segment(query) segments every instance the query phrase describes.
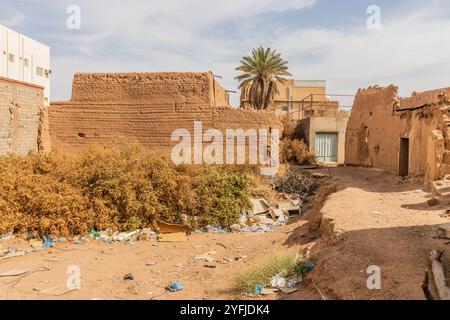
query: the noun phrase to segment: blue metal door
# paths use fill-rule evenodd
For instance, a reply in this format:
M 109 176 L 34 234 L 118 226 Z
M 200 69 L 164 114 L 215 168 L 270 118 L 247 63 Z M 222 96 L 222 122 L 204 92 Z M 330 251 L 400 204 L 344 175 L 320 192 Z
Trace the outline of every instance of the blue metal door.
M 337 151 L 338 133 L 316 133 L 315 149 L 316 157 L 319 162 L 337 162 Z

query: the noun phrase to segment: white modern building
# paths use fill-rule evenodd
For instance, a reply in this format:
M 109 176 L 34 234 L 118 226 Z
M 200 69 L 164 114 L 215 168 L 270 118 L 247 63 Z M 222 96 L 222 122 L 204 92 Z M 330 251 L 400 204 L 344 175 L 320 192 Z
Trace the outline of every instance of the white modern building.
M 0 48 L 1 52 L 0 67 L 0 77 L 11 79 L 44 87 L 45 104 L 49 105 L 50 99 L 50 49 L 49 47 L 8 28 L 0 24 Z

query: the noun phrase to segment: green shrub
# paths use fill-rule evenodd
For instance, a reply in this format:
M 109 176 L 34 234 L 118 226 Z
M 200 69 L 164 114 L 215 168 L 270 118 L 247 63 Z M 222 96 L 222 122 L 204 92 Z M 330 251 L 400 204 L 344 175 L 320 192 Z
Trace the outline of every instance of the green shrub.
M 275 254 L 267 258 L 261 262 L 243 272 L 236 280 L 236 287 L 240 292 L 247 293 L 252 293 L 255 287 L 259 285 L 268 286 L 272 278 L 277 275 L 280 275 L 284 277 L 295 275 L 299 265 L 303 259 L 298 253 L 293 250 L 289 250 L 279 254 Z

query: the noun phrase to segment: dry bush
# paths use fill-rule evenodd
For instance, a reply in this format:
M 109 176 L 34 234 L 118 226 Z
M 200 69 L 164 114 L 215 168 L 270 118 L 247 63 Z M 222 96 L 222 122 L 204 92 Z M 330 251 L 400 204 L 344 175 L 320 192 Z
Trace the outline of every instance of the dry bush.
M 311 164 L 315 164 L 315 157 L 314 153 L 310 152 L 307 146 L 303 140 L 296 139 L 284 138 L 281 142 L 281 156 L 283 161 L 286 162 L 297 165 Z
M 80 153 L 68 154 L 52 153 L 48 155 L 31 154 L 25 157 L 11 156 L 0 157 L 0 234 L 11 231 L 24 234 L 32 232 L 41 235 L 68 236 L 88 233 L 93 228 L 100 230 L 110 227 L 115 230 L 133 230 L 154 225 L 161 219 L 170 222 L 181 222 L 183 214 L 188 216 L 195 227 L 211 224 L 218 226 L 227 227 L 238 221 L 242 209 L 248 208 L 250 181 L 248 173 L 229 170 L 225 167 L 187 166 L 177 166 L 142 149 L 137 144 L 121 143 L 114 146 L 94 146 Z
M 283 130 L 283 135 L 280 148 L 281 158 L 283 162 L 292 164 L 296 165 L 313 164 L 315 163 L 315 157 L 314 153 L 309 152 L 308 147 L 302 138 L 302 135 L 296 121 L 290 120 L 283 118 L 282 121 L 284 129 Z

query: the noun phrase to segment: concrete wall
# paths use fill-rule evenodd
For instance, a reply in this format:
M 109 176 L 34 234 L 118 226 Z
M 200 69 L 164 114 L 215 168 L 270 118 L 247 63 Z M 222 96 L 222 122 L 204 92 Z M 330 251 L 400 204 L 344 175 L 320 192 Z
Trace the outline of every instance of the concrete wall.
M 0 25 L 0 77 L 3 77 L 19 81 L 30 83 L 44 87 L 45 104 L 49 106 L 50 98 L 50 51 L 49 47 L 38 42 L 10 29 Z M 43 74 L 38 74 L 38 68 L 40 73 L 42 70 Z
M 326 99 L 326 81 L 309 81 L 287 80 L 283 83 L 277 82 L 278 93 L 274 94 L 274 107 L 281 113 L 287 114 L 287 110 L 291 104 L 292 109 L 297 109 L 301 106 L 300 102 L 309 95 L 314 94 L 314 100 L 317 102 L 324 102 Z M 250 107 L 249 96 L 250 85 L 242 89 L 240 98 L 241 102 L 241 107 L 247 108 Z
M 49 151 L 49 141 L 46 118 L 46 108 L 44 108 L 44 88 L 3 78 L 0 78 L 0 154 L 17 153 L 15 154 L 24 155 L 31 151 Z
M 347 117 L 309 117 L 304 119 L 299 122 L 299 130 L 301 133 L 301 138 L 303 138 L 305 142 L 308 146 L 310 151 L 316 153 L 316 145 L 315 147 L 317 133 L 334 133 L 338 134 L 337 159 L 338 164 L 345 164 L 345 147 L 346 131 L 347 127 L 348 119 Z
M 400 142 L 401 138 L 409 138 L 409 171 L 411 175 L 425 174 L 427 176 L 440 170 L 435 169 L 442 159 L 436 161 L 437 140 L 429 139 L 444 130 L 444 116 L 441 110 L 442 106 L 431 101 L 423 101 L 418 93 L 414 99 L 399 99 L 397 87 L 392 85 L 386 88 L 375 87 L 358 91 L 347 129 L 346 150 L 346 163 L 352 165 L 375 167 L 399 173 Z M 433 162 L 429 159 L 431 151 L 433 151 Z M 436 91 L 434 95 L 439 95 Z M 438 178 L 434 175 L 433 179 Z
M 215 102 L 222 104 L 226 96 L 213 88 L 220 88 L 214 81 L 211 73 L 159 73 L 157 74 L 79 74 L 75 76 L 71 102 L 52 102 L 49 112 L 50 131 L 53 147 L 57 149 L 68 149 L 81 148 L 94 143 L 107 143 L 119 136 L 135 138 L 144 146 L 168 155 L 176 143 L 171 141 L 172 132 L 177 129 L 187 129 L 193 134 L 194 121 L 202 121 L 204 130 L 215 127 L 224 133 L 225 129 L 244 128 L 282 128 L 275 114 L 271 112 L 237 109 L 227 106 L 214 106 Z

